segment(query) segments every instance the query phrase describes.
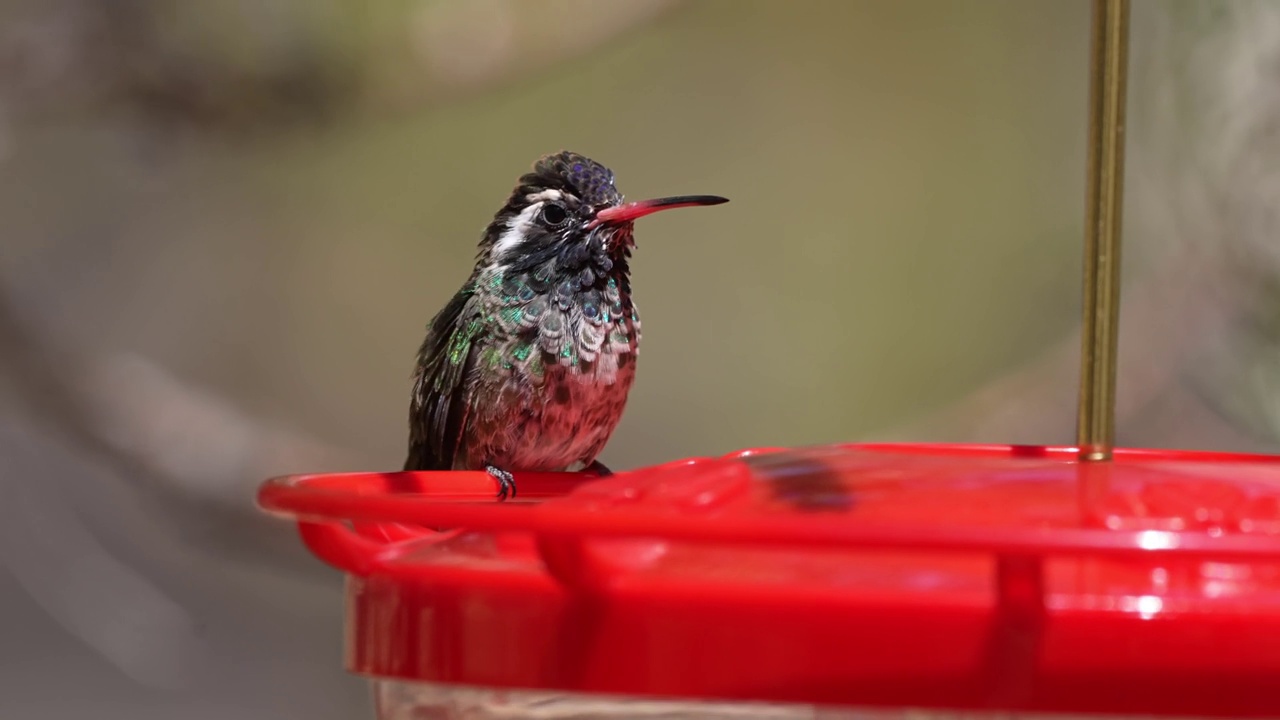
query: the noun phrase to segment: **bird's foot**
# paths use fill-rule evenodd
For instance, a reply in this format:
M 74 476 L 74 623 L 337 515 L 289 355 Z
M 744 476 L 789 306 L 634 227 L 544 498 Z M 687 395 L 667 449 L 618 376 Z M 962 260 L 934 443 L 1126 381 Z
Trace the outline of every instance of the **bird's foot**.
M 499 484 L 499 488 L 497 494 L 497 500 L 501 502 L 516 496 L 516 487 L 513 475 L 509 472 L 488 464 L 485 469 L 487 473 L 493 477 Z
M 594 472 L 599 477 L 606 477 L 615 474 L 610 469 L 598 460 L 594 460 L 583 469 L 588 472 Z

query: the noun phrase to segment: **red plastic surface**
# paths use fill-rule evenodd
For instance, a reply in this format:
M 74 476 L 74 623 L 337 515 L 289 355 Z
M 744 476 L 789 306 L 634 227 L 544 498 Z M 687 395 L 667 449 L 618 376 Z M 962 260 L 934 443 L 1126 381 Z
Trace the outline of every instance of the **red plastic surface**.
M 863 445 L 792 450 L 773 449 L 678 462 L 601 479 L 569 474 L 517 475 L 520 502 L 494 503 L 495 484 L 485 473 L 400 473 L 297 476 L 269 481 L 259 495 L 264 508 L 298 517 L 303 538 L 316 555 L 350 574 L 348 666 L 358 673 L 423 681 L 631 694 L 892 706 L 1182 715 L 1280 716 L 1280 458 L 1229 454 L 1120 450 L 1111 464 L 1080 464 L 1074 449 L 995 446 Z

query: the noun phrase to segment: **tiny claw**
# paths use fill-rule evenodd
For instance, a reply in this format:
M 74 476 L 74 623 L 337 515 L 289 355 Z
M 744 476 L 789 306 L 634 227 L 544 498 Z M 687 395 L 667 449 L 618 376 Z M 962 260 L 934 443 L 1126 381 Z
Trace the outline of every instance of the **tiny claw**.
M 516 486 L 513 475 L 510 472 L 502 470 L 491 465 L 485 467 L 487 473 L 493 477 L 498 482 L 499 486 L 497 494 L 497 500 L 501 502 L 516 496 Z
M 585 469 L 585 471 L 594 472 L 599 477 L 608 477 L 615 473 L 598 460 L 593 460 Z

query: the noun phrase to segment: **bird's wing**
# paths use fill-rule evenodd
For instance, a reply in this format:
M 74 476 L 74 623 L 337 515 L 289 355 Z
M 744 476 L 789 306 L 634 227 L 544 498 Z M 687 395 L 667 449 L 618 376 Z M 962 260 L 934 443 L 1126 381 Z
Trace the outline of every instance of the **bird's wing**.
M 410 414 L 410 444 L 404 470 L 448 470 L 453 468 L 465 424 L 467 405 L 463 385 L 475 361 L 476 343 L 483 331 L 479 300 L 469 287 L 452 299 L 430 323 L 426 338 L 419 351 Z

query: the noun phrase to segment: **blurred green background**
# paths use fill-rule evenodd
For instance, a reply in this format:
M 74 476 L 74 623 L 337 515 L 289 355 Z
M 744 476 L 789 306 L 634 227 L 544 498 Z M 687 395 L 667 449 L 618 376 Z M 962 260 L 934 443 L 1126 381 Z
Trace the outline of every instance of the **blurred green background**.
M 349 718 L 369 715 L 361 682 L 341 674 L 338 578 L 305 555 L 288 524 L 257 514 L 251 496 L 263 477 L 286 472 L 399 468 L 405 446 L 409 372 L 426 323 L 467 277 L 480 233 L 518 178 L 540 154 L 570 148 L 610 165 L 627 197 L 713 192 L 733 199 L 716 210 L 660 215 L 640 225 L 633 281 L 646 336 L 628 412 L 602 459 L 617 469 L 759 445 L 789 445 L 874 438 L 1071 443 L 1083 208 L 1088 3 L 1079 0 L 699 1 L 297 0 L 180 3 L 0 0 L 0 331 L 1 578 L 0 718 Z M 1137 1 L 1122 380 L 1122 442 L 1277 450 L 1274 333 L 1250 321 L 1276 276 L 1274 170 L 1251 158 L 1274 157 L 1274 88 L 1278 2 Z
M 467 277 L 480 233 L 522 172 L 541 154 L 567 147 L 611 165 L 628 197 L 708 191 L 732 198 L 726 209 L 654 218 L 639 228 L 634 287 L 647 329 L 639 375 L 627 414 L 604 459 L 622 467 L 748 446 L 846 440 L 945 402 L 1040 347 L 1075 321 L 1082 219 L 1084 73 L 1087 9 L 1078 2 L 697 2 L 669 9 L 541 72 L 514 71 L 483 90 L 384 118 L 375 106 L 341 114 L 320 127 L 290 128 L 251 138 L 175 138 L 145 158 L 96 117 L 40 126 L 11 148 L 0 208 L 20 249 L 5 262 L 16 283 L 59 288 L 48 319 L 108 351 L 139 353 L 236 404 L 357 451 L 359 467 L 394 467 L 402 460 L 409 370 L 425 324 Z M 370 72 L 412 76 L 414 71 L 368 61 Z

